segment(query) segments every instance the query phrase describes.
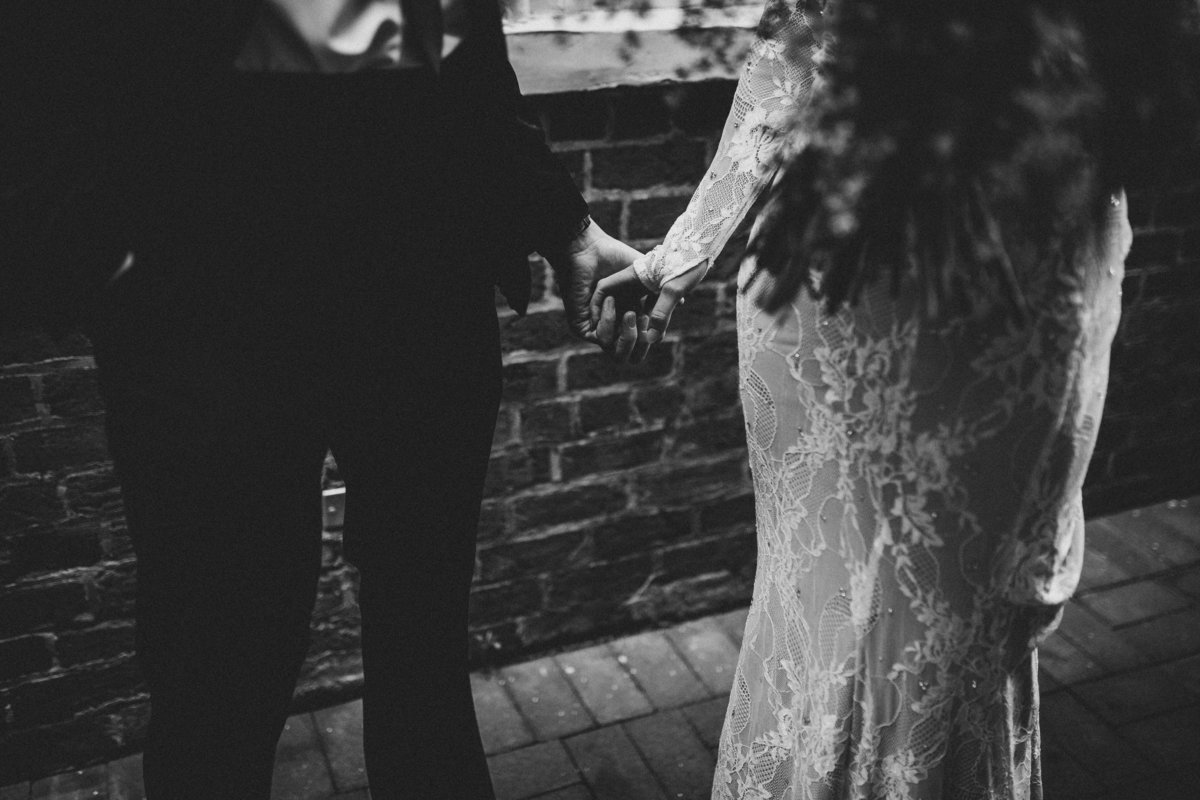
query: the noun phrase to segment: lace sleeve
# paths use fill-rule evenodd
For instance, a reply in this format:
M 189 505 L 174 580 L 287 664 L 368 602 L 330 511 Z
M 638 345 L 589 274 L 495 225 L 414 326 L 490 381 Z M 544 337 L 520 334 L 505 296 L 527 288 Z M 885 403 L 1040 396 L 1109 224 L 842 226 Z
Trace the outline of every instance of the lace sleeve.
M 657 292 L 665 282 L 700 265 L 706 272 L 775 172 L 775 157 L 793 114 L 807 98 L 814 79 L 819 42 L 802 0 L 768 0 L 767 8 L 739 80 L 733 102 L 714 159 L 683 214 L 675 221 L 663 243 L 634 263 L 635 273 L 648 289 Z M 785 6 L 783 15 L 776 9 Z

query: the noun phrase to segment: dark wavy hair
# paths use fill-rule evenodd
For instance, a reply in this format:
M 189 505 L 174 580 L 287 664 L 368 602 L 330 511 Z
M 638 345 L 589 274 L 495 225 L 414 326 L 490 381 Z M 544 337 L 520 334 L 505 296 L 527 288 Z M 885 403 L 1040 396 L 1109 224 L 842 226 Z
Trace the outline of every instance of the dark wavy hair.
M 1020 312 L 1021 293 L 1004 245 L 1006 229 L 998 220 L 1016 220 L 1036 241 L 1060 247 L 1101 210 L 1106 198 L 1119 187 L 1159 183 L 1167 176 L 1169 155 L 1197 145 L 1200 98 L 1200 0 L 841 0 L 830 0 L 821 22 L 826 43 L 819 88 L 791 134 L 804 143 L 785 149 L 781 174 L 768 197 L 759 234 L 751 244 L 760 271 L 775 277 L 761 304 L 774 311 L 805 289 L 831 312 L 855 301 L 865 286 L 887 274 L 895 292 L 906 273 L 916 277 L 926 315 L 939 316 L 966 308 L 964 281 L 972 270 L 990 271 Z

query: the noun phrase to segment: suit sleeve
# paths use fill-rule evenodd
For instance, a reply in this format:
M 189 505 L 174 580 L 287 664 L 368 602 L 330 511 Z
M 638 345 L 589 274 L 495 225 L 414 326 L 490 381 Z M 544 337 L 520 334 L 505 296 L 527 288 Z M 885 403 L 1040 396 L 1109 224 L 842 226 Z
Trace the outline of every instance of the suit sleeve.
M 481 100 L 479 104 L 488 118 L 483 127 L 493 139 L 486 148 L 491 162 L 484 167 L 482 184 L 493 193 L 490 213 L 499 214 L 526 253 L 551 249 L 565 241 L 588 213 L 588 207 L 570 173 L 547 145 L 545 135 L 521 93 L 517 77 L 508 59 L 498 4 L 493 0 L 481 0 L 487 9 L 482 19 L 476 58 L 464 70 L 464 79 L 473 84 L 469 94 Z

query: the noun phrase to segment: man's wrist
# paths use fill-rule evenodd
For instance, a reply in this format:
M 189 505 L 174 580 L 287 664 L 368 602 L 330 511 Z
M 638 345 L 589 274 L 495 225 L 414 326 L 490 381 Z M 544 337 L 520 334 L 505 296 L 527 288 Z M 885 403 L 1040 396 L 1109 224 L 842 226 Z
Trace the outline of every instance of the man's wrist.
M 581 219 L 554 241 L 546 243 L 539 248 L 538 252 L 549 261 L 553 262 L 582 249 L 585 237 L 594 224 L 589 212 L 585 214 Z

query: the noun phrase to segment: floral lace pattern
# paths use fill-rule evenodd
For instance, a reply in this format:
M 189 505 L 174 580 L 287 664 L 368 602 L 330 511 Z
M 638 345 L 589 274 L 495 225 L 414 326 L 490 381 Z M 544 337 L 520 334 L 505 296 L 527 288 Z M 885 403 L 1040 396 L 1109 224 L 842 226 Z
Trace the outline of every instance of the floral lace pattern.
M 706 271 L 773 176 L 776 155 L 800 103 L 806 99 L 815 77 L 815 59 L 820 46 L 807 15 L 798 6 L 792 13 L 772 25 L 773 31 L 756 39 L 745 63 L 714 159 L 685 211 L 680 215 L 661 244 L 633 263 L 634 271 L 649 290 L 657 292 L 664 283 L 698 266 Z
M 1010 248 L 1026 311 L 1019 315 L 979 270 L 971 314 L 938 324 L 922 317 L 914 285 L 869 287 L 856 306 L 828 316 L 805 294 L 771 315 L 755 302 L 770 290 L 765 274 L 737 297 L 740 386 L 755 493 L 758 546 L 756 583 L 719 748 L 713 800 L 1006 800 L 1041 797 L 1036 643 L 1052 630 L 1080 575 L 1083 543 L 1081 488 L 1102 413 L 1110 347 L 1120 315 L 1120 285 L 1131 236 L 1123 197 L 1116 197 L 1092 230 L 1056 255 L 1032 245 Z M 778 142 L 776 112 L 792 108 L 811 84 L 816 44 L 802 11 L 797 10 L 777 39 L 759 41 L 746 69 L 712 169 L 661 247 L 638 263 L 639 275 L 651 289 L 688 269 L 711 262 L 770 177 L 763 169 Z M 739 275 L 740 289 L 749 283 L 755 264 L 747 259 Z M 788 50 L 780 44 L 790 34 L 808 45 Z

